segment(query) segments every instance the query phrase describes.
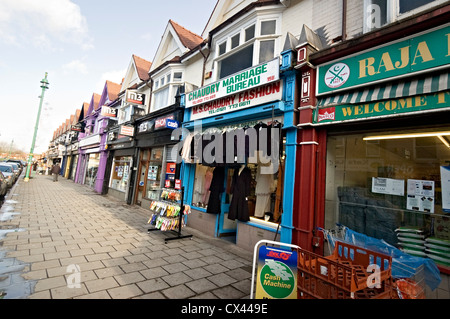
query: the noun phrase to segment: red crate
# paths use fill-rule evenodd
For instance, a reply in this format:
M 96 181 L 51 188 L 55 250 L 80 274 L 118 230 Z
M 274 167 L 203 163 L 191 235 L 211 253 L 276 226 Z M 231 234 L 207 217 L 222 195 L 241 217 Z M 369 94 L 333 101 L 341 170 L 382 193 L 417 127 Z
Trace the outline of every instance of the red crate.
M 391 272 L 391 257 L 375 252 L 345 243 L 337 242 L 333 255 L 325 257 L 306 251 L 302 249 L 298 249 L 298 294 L 300 298 L 353 299 L 391 298 L 393 291 Z M 367 271 L 367 267 L 374 262 L 380 265 L 379 280 L 379 287 L 370 288 L 372 283 L 368 281 L 372 273 Z

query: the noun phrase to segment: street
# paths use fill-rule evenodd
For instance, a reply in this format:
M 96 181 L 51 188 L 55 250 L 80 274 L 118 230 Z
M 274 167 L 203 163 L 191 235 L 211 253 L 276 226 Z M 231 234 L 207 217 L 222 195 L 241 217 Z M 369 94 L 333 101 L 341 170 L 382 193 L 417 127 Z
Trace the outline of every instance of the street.
M 173 233 L 159 231 L 147 232 L 147 224 L 150 214 L 148 210 L 137 206 L 129 206 L 108 196 L 102 196 L 85 186 L 63 178 L 54 183 L 51 176 L 36 175 L 25 183 L 22 176 L 7 196 L 0 212 L 0 299 L 128 299 L 132 298 L 149 299 L 187 299 L 191 298 L 214 299 L 248 299 L 250 294 L 252 254 L 224 240 L 208 237 L 188 227 L 182 229 L 183 234 L 193 234 L 192 238 L 174 240 L 164 244 L 165 236 L 173 237 Z

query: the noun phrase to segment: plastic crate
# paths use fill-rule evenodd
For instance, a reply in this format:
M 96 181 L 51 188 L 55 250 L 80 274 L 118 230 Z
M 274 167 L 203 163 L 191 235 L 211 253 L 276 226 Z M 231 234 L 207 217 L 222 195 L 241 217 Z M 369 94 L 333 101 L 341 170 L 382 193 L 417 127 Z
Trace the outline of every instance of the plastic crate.
M 298 251 L 298 292 L 299 298 L 353 299 L 393 298 L 393 285 L 391 273 L 391 257 L 375 252 L 341 242 L 336 242 L 336 246 L 332 255 L 325 257 L 300 249 Z M 376 263 L 379 267 L 379 280 L 376 284 L 370 281 L 372 273 L 367 267 Z

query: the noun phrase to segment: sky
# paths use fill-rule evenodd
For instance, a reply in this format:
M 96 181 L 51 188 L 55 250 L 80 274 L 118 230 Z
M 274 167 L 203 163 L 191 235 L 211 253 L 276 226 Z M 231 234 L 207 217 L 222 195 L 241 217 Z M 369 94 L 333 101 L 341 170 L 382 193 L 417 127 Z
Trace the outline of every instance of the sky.
M 106 80 L 121 83 L 133 54 L 152 62 L 164 31 L 170 19 L 196 34 L 201 35 L 216 4 L 217 0 L 174 0 L 170 1 L 142 0 L 0 0 L 0 142 L 4 142 L 28 153 L 31 147 L 38 111 L 41 93 L 40 82 L 48 71 L 49 89 L 45 91 L 35 145 L 34 153 L 38 154 L 46 151 L 56 129 L 81 107 L 84 102 L 90 102 L 93 93 L 101 94 Z

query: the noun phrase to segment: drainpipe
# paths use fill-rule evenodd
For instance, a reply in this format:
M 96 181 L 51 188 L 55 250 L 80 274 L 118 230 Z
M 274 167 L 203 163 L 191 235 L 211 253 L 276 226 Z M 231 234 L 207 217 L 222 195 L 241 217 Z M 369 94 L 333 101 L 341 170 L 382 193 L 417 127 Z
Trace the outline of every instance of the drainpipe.
M 342 37 L 342 41 L 345 41 L 346 39 L 346 32 L 347 14 L 347 0 L 343 0 L 342 3 Z

